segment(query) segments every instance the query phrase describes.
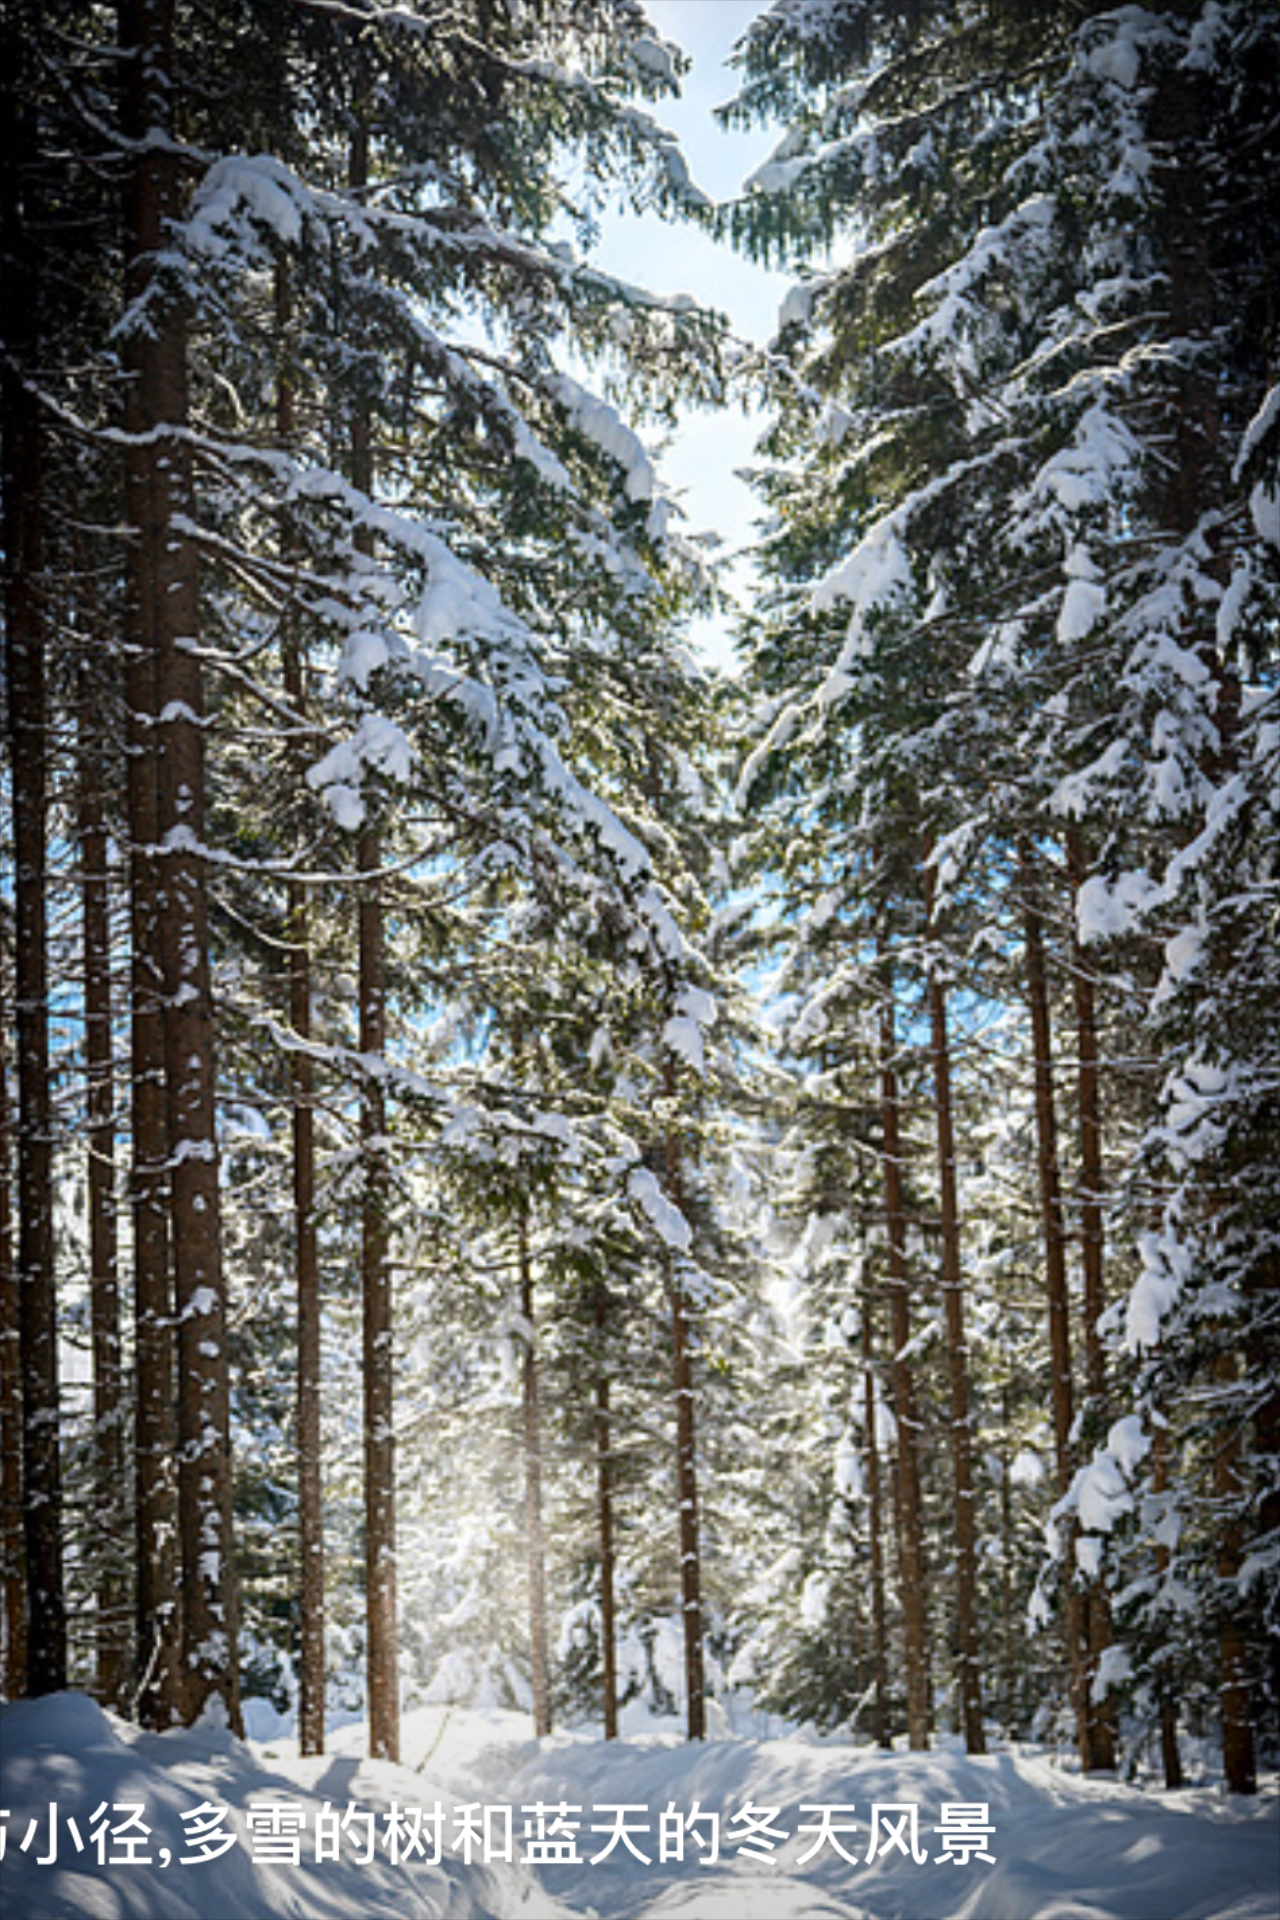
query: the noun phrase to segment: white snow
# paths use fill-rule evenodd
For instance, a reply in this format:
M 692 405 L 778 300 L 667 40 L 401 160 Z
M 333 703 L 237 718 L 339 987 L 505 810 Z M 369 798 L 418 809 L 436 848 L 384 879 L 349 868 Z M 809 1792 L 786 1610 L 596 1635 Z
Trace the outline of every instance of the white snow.
M 663 1035 L 664 1043 L 698 1073 L 704 1071 L 704 1030 L 714 1024 L 717 1011 L 714 998 L 703 989 L 686 985 L 677 996 L 674 1012 L 665 1025 Z
M 647 1168 L 636 1168 L 628 1177 L 628 1191 L 631 1198 L 646 1216 L 666 1245 L 679 1252 L 687 1252 L 691 1245 L 691 1229 L 683 1214 L 664 1193 L 656 1178 Z
M 290 1741 L 246 1745 L 216 1726 L 150 1736 L 110 1719 L 82 1695 L 64 1694 L 0 1709 L 0 1824 L 6 1836 L 0 1883 L 6 1920 L 429 1920 L 588 1920 L 1011 1920 L 1274 1920 L 1276 1794 L 1232 1800 L 1206 1785 L 1162 1795 L 1107 1779 L 1084 1780 L 1037 1751 L 1006 1747 L 972 1760 L 947 1743 L 928 1753 L 884 1752 L 811 1736 L 684 1743 L 670 1721 L 610 1744 L 579 1732 L 533 1741 L 525 1715 L 434 1705 L 405 1712 L 401 1766 L 361 1759 L 366 1729 L 353 1723 L 331 1735 L 327 1756 L 302 1760 Z M 562 1865 L 529 1862 L 540 1809 L 546 1831 L 557 1818 L 575 1856 Z M 47 1861 L 51 1802 L 56 1810 L 57 1862 Z M 511 1809 L 511 1860 L 495 1859 Z M 485 1862 L 484 1809 L 495 1842 Z M 978 1833 L 971 1852 L 948 1836 Z

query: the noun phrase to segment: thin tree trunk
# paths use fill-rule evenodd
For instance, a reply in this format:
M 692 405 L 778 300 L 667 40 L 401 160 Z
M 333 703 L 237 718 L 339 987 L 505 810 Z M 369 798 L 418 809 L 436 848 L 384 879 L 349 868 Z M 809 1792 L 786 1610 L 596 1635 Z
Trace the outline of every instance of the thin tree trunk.
M 604 1738 L 609 1740 L 618 1738 L 618 1723 L 614 1540 L 612 1430 L 609 1375 L 605 1355 L 608 1303 L 605 1287 L 598 1284 L 593 1304 L 597 1346 L 596 1411 L 597 1497 L 600 1574 L 601 1647 Z
M 1089 1407 L 1097 1424 L 1104 1420 L 1106 1393 L 1105 1356 L 1099 1323 L 1105 1307 L 1102 1139 L 1098 1044 L 1094 976 L 1077 933 L 1073 931 L 1072 976 L 1078 1052 L 1077 1076 L 1081 1183 L 1081 1245 L 1084 1286 L 1084 1342 L 1086 1387 Z M 1088 1717 L 1089 1769 L 1115 1769 L 1115 1704 L 1108 1698 L 1094 1702 L 1093 1687 L 1101 1656 L 1113 1639 L 1109 1594 L 1101 1577 L 1091 1583 L 1084 1597 L 1087 1656 L 1084 1678 Z M 1065 837 L 1073 904 L 1087 876 L 1088 860 L 1083 834 L 1075 827 Z
M 1224 1774 L 1227 1790 L 1233 1793 L 1252 1794 L 1258 1790 L 1247 1633 L 1239 1617 L 1224 1602 L 1224 1619 L 1219 1634 L 1220 1686 Z M 1214 1492 L 1225 1511 L 1218 1523 L 1219 1545 L 1216 1570 L 1224 1593 L 1234 1593 L 1241 1565 L 1241 1512 L 1248 1490 L 1240 1470 L 1243 1447 L 1239 1430 L 1229 1432 L 1220 1439 L 1214 1462 Z M 1214 1370 L 1216 1383 L 1224 1386 L 1236 1380 L 1237 1368 L 1233 1354 L 1219 1355 Z
M 20 1269 L 13 1238 L 13 1201 L 18 1172 L 16 1117 L 9 1105 L 8 1042 L 18 1023 L 11 1001 L 7 928 L 0 928 L 0 1691 L 11 1700 L 27 1689 L 27 1614 L 22 1395 Z M 6 320 L 6 338 L 12 354 L 25 344 L 20 337 L 24 322 L 32 317 L 26 249 L 24 190 L 20 174 L 25 154 L 31 152 L 30 122 L 21 102 L 28 50 L 35 44 L 16 7 L 0 13 L 0 225 L 14 285 L 5 287 L 14 312 Z M 3 524 L 5 626 L 11 636 L 15 590 L 22 608 L 14 541 L 22 536 L 22 457 L 13 436 L 23 412 L 24 398 L 16 364 L 0 356 L 0 518 Z
M 872 1306 L 869 1287 L 863 1294 L 861 1320 L 864 1404 L 864 1439 L 872 1621 L 872 1736 L 878 1747 L 890 1748 L 887 1705 L 887 1636 L 882 1531 L 882 1503 L 878 1438 L 876 1431 L 876 1400 L 873 1364 L 874 1332 Z
M 9 349 L 0 365 L 0 425 L 3 444 L 2 510 L 5 558 L 5 646 L 13 817 L 15 958 L 14 989 L 17 1065 L 17 1278 L 23 1414 L 22 1471 L 28 1619 L 26 1684 L 33 1696 L 66 1686 L 66 1620 L 62 1562 L 59 1391 L 54 1245 L 48 1006 L 46 864 L 48 723 L 46 705 L 42 437 L 38 407 L 21 372 L 31 353 L 37 291 L 35 261 L 19 168 L 30 129 L 21 102 L 10 99 L 5 114 L 3 225 L 12 236 L 5 318 L 12 321 Z M 19 59 L 21 51 L 0 41 L 0 51 Z
M 358 913 L 360 1049 L 364 1059 L 361 1111 L 363 1178 L 361 1221 L 365 1451 L 365 1553 L 367 1620 L 367 1682 L 371 1756 L 398 1760 L 400 1739 L 398 1681 L 393 1349 L 389 1222 L 390 1180 L 387 1152 L 385 1087 L 381 1076 L 386 1046 L 386 968 L 380 832 L 367 823 L 358 837 L 359 901 Z M 374 464 L 371 422 L 367 405 L 358 395 L 349 404 L 351 481 L 366 496 L 373 494 Z M 349 154 L 348 183 L 357 199 L 367 190 L 369 170 L 367 103 L 358 84 Z M 372 554 L 372 535 L 361 529 L 354 542 L 361 552 Z
M 126 779 L 130 844 L 131 1034 L 131 1201 L 133 1224 L 135 1359 L 134 1493 L 135 1503 L 135 1708 L 143 1725 L 162 1729 L 181 1719 L 181 1608 L 177 1582 L 173 1312 L 169 1252 L 162 987 L 159 963 L 160 892 L 157 857 L 158 821 L 154 743 L 155 687 L 154 654 L 140 617 L 126 674 L 130 721 Z M 129 497 L 136 500 L 139 464 L 132 453 L 127 458 Z M 141 569 L 133 569 L 136 613 Z
M 896 1513 L 899 1580 L 903 1617 L 908 1717 L 908 1739 L 911 1749 L 928 1748 L 930 1707 L 927 1649 L 927 1610 L 917 1438 L 919 1429 L 911 1367 L 905 1351 L 910 1339 L 909 1276 L 892 987 L 885 969 L 881 1015 L 880 1067 L 888 1277 L 893 1355 L 894 1408 L 897 1431 Z
M 321 1306 L 318 1243 L 315 1207 L 314 1062 L 305 1048 L 311 1033 L 311 982 L 308 911 L 305 887 L 289 886 L 290 965 L 290 1022 L 298 1046 L 290 1055 L 292 1112 L 296 1298 L 297 1302 L 297 1427 L 300 1571 L 299 1728 L 300 1751 L 307 1756 L 325 1752 L 325 1568 L 321 1460 Z
M 981 1690 L 981 1659 L 977 1627 L 975 1515 L 969 1404 L 968 1356 L 966 1339 L 946 992 L 935 947 L 930 960 L 928 994 L 930 1014 L 942 1239 L 942 1276 L 948 1359 L 956 1569 L 956 1610 L 962 1729 L 969 1754 L 985 1753 Z M 931 864 L 924 868 L 927 913 L 931 940 L 936 942 L 936 880 Z
M 1012 1739 L 1017 1724 L 1016 1703 L 1016 1667 L 1014 1655 L 1012 1581 L 1013 1549 L 1013 1530 L 1011 1462 L 1009 1456 L 1008 1437 L 1010 1425 L 1008 1382 L 1003 1387 L 1002 1422 L 1003 1433 L 1000 1464 L 1001 1561 L 1000 1574 L 1001 1602 L 1001 1643 L 1002 1694 L 1004 1705 L 1004 1735 Z
M 18 1288 L 14 1256 L 11 1192 L 11 1119 L 8 1094 L 7 1021 L 7 993 L 0 994 L 0 1695 L 11 1700 L 25 1693 L 27 1666 L 27 1611 L 22 1490 L 22 1400 Z
M 1177 1730 L 1177 1701 L 1171 1677 L 1161 1668 L 1156 1681 L 1159 1709 L 1160 1742 L 1165 1788 L 1170 1791 L 1180 1789 L 1184 1783 Z M 1153 1422 L 1152 1459 L 1152 1492 L 1158 1499 L 1168 1491 L 1168 1427 L 1163 1421 Z M 1170 1548 L 1158 1543 L 1156 1550 L 1157 1573 L 1163 1580 L 1171 1561 Z
M 121 1710 L 126 1705 L 129 1640 L 127 1579 L 118 1555 L 123 1533 L 124 1469 L 114 1127 L 114 1074 L 111 979 L 110 881 L 104 803 L 105 774 L 91 674 L 81 674 L 79 769 L 79 828 L 82 898 L 82 951 L 85 1042 L 90 1293 L 94 1392 L 94 1475 L 96 1516 L 100 1534 L 96 1600 L 96 1693 L 102 1703 Z
M 194 492 L 188 421 L 186 320 L 180 295 L 166 280 L 171 228 L 181 209 L 178 157 L 172 138 L 175 70 L 173 0 L 126 0 L 121 9 L 129 132 L 135 141 L 126 246 L 126 293 L 131 302 L 145 299 L 148 319 L 129 328 L 124 349 L 129 380 L 129 472 L 142 647 L 154 660 L 154 705 L 148 713 L 146 752 L 155 759 L 155 800 L 163 910 L 159 916 L 164 1071 L 178 1374 L 178 1530 L 181 1556 L 183 1716 L 191 1721 L 217 1701 L 237 1732 L 240 1726 L 232 1525 L 228 1366 L 222 1267 L 204 833 L 205 794 L 203 680 L 198 654 L 199 606 L 195 547 L 183 528 L 192 516 Z
M 321 1755 L 325 1748 L 325 1568 L 321 1455 L 321 1305 L 318 1239 L 315 1206 L 315 1063 L 308 1049 L 312 1034 L 310 917 L 307 887 L 291 880 L 287 887 L 289 1019 L 295 1045 L 289 1055 L 293 1178 L 294 1256 L 297 1326 L 296 1428 L 299 1523 L 299 1745 L 302 1755 Z M 282 369 L 277 378 L 276 425 L 278 444 L 287 451 L 297 435 L 293 381 L 285 369 L 292 315 L 292 290 L 288 262 L 281 260 L 276 269 L 276 333 Z M 305 718 L 307 707 L 306 675 L 294 606 L 287 605 L 282 616 L 282 660 L 285 691 L 297 724 Z M 305 792 L 306 748 L 301 744 L 290 760 L 297 792 Z M 287 527 L 284 536 L 285 558 L 290 557 Z
M 399 1758 L 399 1716 L 392 1299 L 389 1253 L 389 1171 L 386 1146 L 386 1100 L 380 1073 L 386 1047 L 384 927 L 380 868 L 380 837 L 375 828 L 364 828 L 359 835 L 359 988 L 360 1048 L 364 1063 L 361 1111 L 363 1174 L 361 1222 L 365 1460 L 365 1561 L 367 1613 L 367 1677 L 371 1756 L 394 1760 Z
M 706 1692 L 701 1589 L 700 1533 L 695 1414 L 690 1345 L 691 1337 L 691 1307 L 671 1262 L 667 1280 L 672 1332 L 672 1371 L 676 1421 L 677 1481 L 687 1735 L 690 1740 L 706 1739 Z M 669 1129 L 663 1145 L 668 1193 L 677 1207 L 683 1207 L 683 1178 L 678 1137 Z M 675 1100 L 676 1082 L 674 1060 L 668 1059 L 665 1070 L 665 1091 L 668 1102 Z
M 1059 1498 L 1070 1492 L 1074 1473 L 1073 1448 L 1074 1397 L 1069 1318 L 1065 1224 L 1062 1204 L 1053 1075 L 1051 1020 L 1042 921 L 1030 851 L 1025 842 L 1019 842 L 1018 854 L 1023 896 L 1025 982 L 1032 1029 L 1036 1139 L 1050 1345 L 1052 1415 L 1055 1446 L 1056 1481 Z M 1065 1611 L 1069 1685 L 1077 1723 L 1077 1737 L 1082 1767 L 1087 1771 L 1092 1762 L 1089 1729 L 1086 1630 L 1082 1597 L 1075 1583 L 1074 1526 L 1068 1526 L 1064 1562 Z
M 543 1738 L 552 1731 L 550 1676 L 546 1615 L 545 1545 L 542 1504 L 542 1455 L 533 1276 L 529 1245 L 527 1216 L 522 1212 L 518 1224 L 518 1255 L 521 1313 L 525 1323 L 525 1347 L 522 1374 L 523 1441 L 525 1470 L 525 1516 L 531 1675 L 535 1737 Z

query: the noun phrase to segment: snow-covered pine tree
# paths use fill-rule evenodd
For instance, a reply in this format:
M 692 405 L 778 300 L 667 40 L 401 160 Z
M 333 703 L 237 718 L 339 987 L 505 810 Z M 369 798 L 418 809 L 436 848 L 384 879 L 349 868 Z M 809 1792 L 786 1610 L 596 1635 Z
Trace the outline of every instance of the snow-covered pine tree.
M 783 523 L 770 544 L 792 584 L 774 633 L 800 638 L 825 611 L 847 619 L 842 649 L 826 668 L 795 644 L 789 673 L 774 639 L 767 669 L 789 694 L 774 729 L 819 736 L 907 674 L 936 694 L 928 729 L 889 736 L 895 764 L 935 779 L 944 765 L 967 833 L 1037 878 L 1065 820 L 1085 829 L 1096 871 L 1075 880 L 1082 932 L 1164 934 L 1171 958 L 1145 1033 L 1170 1051 L 1170 1010 L 1194 990 L 1164 1094 L 1149 1087 L 1146 1167 L 1166 1166 L 1161 1228 L 1148 1232 L 1152 1193 L 1135 1182 L 1129 1241 L 1144 1234 L 1146 1272 L 1129 1300 L 1128 1331 L 1192 1448 L 1219 1462 L 1198 1543 L 1184 1558 L 1219 1604 L 1228 1780 L 1249 1786 L 1248 1720 L 1262 1680 L 1261 1639 L 1245 1644 L 1267 1577 L 1274 1418 L 1273 1246 L 1252 1201 L 1237 1212 L 1212 1169 L 1230 1140 L 1253 1198 L 1266 1189 L 1268 1050 L 1238 997 L 1270 990 L 1261 952 L 1270 885 L 1254 851 L 1267 837 L 1265 714 L 1274 695 L 1274 660 L 1264 639 L 1274 588 L 1273 255 L 1275 8 L 1187 4 L 1148 12 L 1021 5 L 892 7 L 856 0 L 813 6 L 777 0 L 746 39 L 740 116 L 782 112 L 788 135 L 731 216 L 745 243 L 776 254 L 848 235 L 852 257 L 815 268 L 788 305 L 768 496 Z M 1143 1454 L 1121 1421 L 1093 1471 L 1067 1489 L 1062 1518 L 1093 1514 L 1073 1552 L 1082 1571 L 1097 1567 L 1113 1507 L 1087 1499 L 1109 1476 L 1122 1507 Z M 1087 1759 L 1107 1737 L 1078 1698 Z M 1039 890 L 1027 926 L 1039 938 L 1046 901 Z M 1160 925 L 1181 900 L 1189 918 Z

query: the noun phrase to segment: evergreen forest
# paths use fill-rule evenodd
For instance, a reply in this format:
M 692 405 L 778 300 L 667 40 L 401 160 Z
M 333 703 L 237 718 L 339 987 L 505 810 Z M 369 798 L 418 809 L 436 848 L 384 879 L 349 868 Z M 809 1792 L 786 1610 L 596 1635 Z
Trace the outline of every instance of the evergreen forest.
M 704 195 L 663 114 L 689 62 L 631 0 L 4 0 L 0 68 L 4 651 L 0 938 L 0 1697 L 81 1691 L 142 1728 L 286 1721 L 314 1755 L 337 1717 L 365 1716 L 372 1756 L 399 1759 L 401 1712 L 424 1700 L 521 1708 L 540 1735 L 649 1708 L 706 1741 L 745 1700 L 757 1713 L 886 1748 L 1040 1740 L 1092 1771 L 1177 1785 L 1206 1750 L 1239 1795 L 1280 1764 L 1280 16 L 1277 0 L 762 0 L 737 45 L 724 124 L 759 131 L 766 158 L 726 203 Z M 768 341 L 683 295 L 606 272 L 593 249 L 612 206 L 646 209 L 790 276 Z M 757 542 L 740 592 L 662 469 L 675 426 L 749 407 Z M 690 636 L 710 616 L 735 636 L 737 670 L 712 668 Z

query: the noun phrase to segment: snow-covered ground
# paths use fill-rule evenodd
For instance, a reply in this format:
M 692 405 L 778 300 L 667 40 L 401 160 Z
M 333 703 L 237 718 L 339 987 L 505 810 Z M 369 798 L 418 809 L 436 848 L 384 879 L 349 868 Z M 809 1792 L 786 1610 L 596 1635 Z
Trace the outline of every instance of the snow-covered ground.
M 409 1920 L 951 1920 L 1274 1920 L 1280 1909 L 1280 1827 L 1275 1790 L 1246 1802 L 1204 1786 L 1167 1796 L 1068 1773 L 1041 1754 L 1003 1750 L 977 1761 L 949 1749 L 906 1755 L 801 1738 L 715 1740 L 694 1748 L 662 1732 L 611 1743 L 566 1734 L 535 1744 L 523 1715 L 433 1707 L 406 1716 L 402 1766 L 362 1759 L 363 1728 L 341 1728 L 324 1758 L 300 1760 L 289 1741 L 243 1744 L 213 1725 L 156 1737 L 116 1723 L 80 1694 L 0 1708 L 0 1911 L 10 1920 Z

